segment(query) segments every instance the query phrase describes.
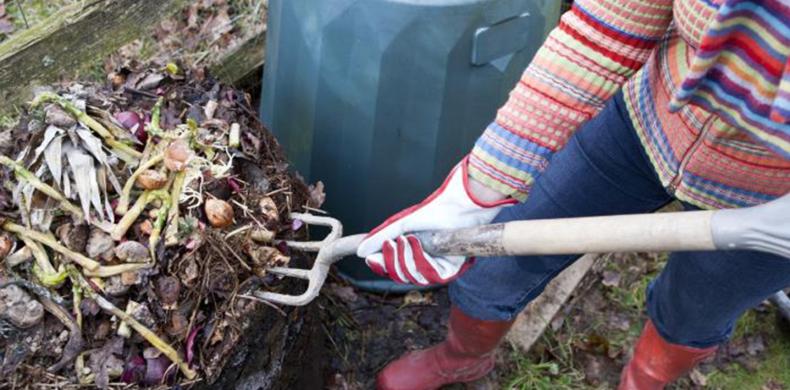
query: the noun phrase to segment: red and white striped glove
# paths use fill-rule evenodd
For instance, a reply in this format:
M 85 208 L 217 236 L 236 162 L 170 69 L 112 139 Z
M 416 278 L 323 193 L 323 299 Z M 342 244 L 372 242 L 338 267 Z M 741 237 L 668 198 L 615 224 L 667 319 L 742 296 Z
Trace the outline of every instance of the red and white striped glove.
M 415 236 L 407 233 L 431 230 L 470 227 L 490 223 L 502 207 L 516 203 L 515 199 L 507 199 L 490 203 L 486 203 L 474 197 L 470 190 L 466 157 L 454 168 L 440 188 L 423 201 L 392 216 L 383 223 L 371 231 L 358 247 L 357 256 L 365 258 L 368 266 L 376 273 L 390 278 L 399 283 L 412 283 L 418 285 L 442 284 L 451 281 L 461 275 L 472 264 L 463 256 L 434 257 L 424 252 L 421 244 Z

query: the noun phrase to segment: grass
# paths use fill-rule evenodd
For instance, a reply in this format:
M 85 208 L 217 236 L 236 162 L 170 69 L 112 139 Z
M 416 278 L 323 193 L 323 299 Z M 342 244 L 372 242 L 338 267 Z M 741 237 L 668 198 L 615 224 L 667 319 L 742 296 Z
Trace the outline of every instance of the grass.
M 22 30 L 27 28 L 25 21 L 31 26 L 43 20 L 57 12 L 63 7 L 76 3 L 80 0 L 6 0 L 6 7 L 7 13 L 11 15 L 17 30 Z
M 551 362 L 534 363 L 528 358 L 522 356 L 515 360 L 519 374 L 509 380 L 505 386 L 509 389 L 517 389 L 528 390 L 537 389 L 541 390 L 562 389 L 581 389 L 586 387 L 579 385 L 583 378 L 583 374 L 574 370 L 562 370 L 557 363 Z
M 737 389 L 750 390 L 771 389 L 771 383 L 778 388 L 790 388 L 790 337 L 771 319 L 776 316 L 772 309 L 770 313 L 761 313 L 751 310 L 739 320 L 734 333 L 733 340 L 744 338 L 761 333 L 767 346 L 755 371 L 750 371 L 738 364 L 732 364 L 714 371 L 708 374 L 708 388 L 715 389 Z
M 607 261 L 605 270 L 620 272 L 622 281 L 616 286 L 606 287 L 601 284 L 600 275 L 588 275 L 592 284 L 572 306 L 563 309 L 564 323 L 556 331 L 549 328 L 528 354 L 510 349 L 505 358 L 506 365 L 500 369 L 498 383 L 504 389 L 597 389 L 614 388 L 621 368 L 625 362 L 645 320 L 645 293 L 647 285 L 661 271 L 667 256 L 629 256 L 625 260 Z M 707 383 L 702 387 L 695 385 L 687 378 L 679 380 L 671 389 L 689 389 L 696 388 L 732 390 L 767 390 L 790 389 L 790 337 L 787 332 L 790 326 L 777 327 L 777 313 L 772 307 L 767 310 L 749 310 L 738 322 L 731 342 L 743 342 L 748 338 L 761 334 L 767 348 L 752 359 L 757 363 L 750 370 L 732 359 L 728 361 L 719 359 L 700 368 Z M 591 359 L 602 362 L 600 379 L 590 381 L 585 363 Z M 611 319 L 614 314 L 624 316 L 629 322 L 627 329 L 613 326 Z M 601 310 L 585 310 L 585 301 L 603 300 L 606 306 Z

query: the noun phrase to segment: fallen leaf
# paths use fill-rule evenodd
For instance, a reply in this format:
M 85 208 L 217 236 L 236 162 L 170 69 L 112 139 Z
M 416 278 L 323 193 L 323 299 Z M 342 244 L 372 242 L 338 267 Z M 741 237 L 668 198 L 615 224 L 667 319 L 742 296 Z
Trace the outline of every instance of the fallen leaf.
M 602 284 L 607 287 L 616 287 L 620 284 L 621 276 L 619 272 L 608 270 L 604 270 L 602 276 Z
M 161 81 L 165 79 L 164 75 L 160 73 L 152 73 L 145 76 L 142 80 L 137 83 L 136 87 L 141 90 L 150 90 L 158 87 Z
M 90 354 L 88 365 L 95 375 L 95 385 L 103 389 L 108 388 L 110 376 L 120 376 L 123 371 L 123 362 L 115 356 L 123 354 L 123 339 L 119 337 L 115 337 L 107 342 L 99 349 Z M 115 371 L 120 367 L 120 372 Z
M 0 34 L 8 34 L 12 33 L 15 29 L 15 27 L 14 23 L 9 20 L 10 19 L 3 17 L 5 18 L 0 18 Z
M 579 346 L 584 350 L 604 355 L 608 355 L 608 352 L 610 348 L 610 343 L 608 339 L 604 336 L 600 334 L 593 332 L 585 338 L 584 342 Z
M 765 349 L 765 344 L 762 335 L 757 335 L 748 338 L 747 341 L 746 350 L 749 355 L 755 356 L 764 351 Z
M 631 324 L 629 319 L 626 315 L 619 313 L 614 313 L 610 316 L 609 321 L 610 325 L 615 328 L 622 331 L 626 331 L 630 329 Z
M 114 250 L 115 256 L 120 260 L 131 263 L 143 263 L 148 261 L 150 257 L 148 249 L 142 244 L 136 241 L 128 240 L 130 241 L 125 241 L 117 245 Z
M 156 280 L 156 291 L 159 298 L 165 309 L 174 309 L 178 299 L 181 287 L 178 279 L 172 276 L 164 276 Z
M 555 332 L 562 328 L 564 324 L 565 320 L 565 316 L 563 315 L 558 315 L 550 322 L 551 329 Z
M 326 195 L 324 191 L 324 186 L 323 182 L 319 181 L 313 185 L 309 185 L 309 195 L 308 206 L 315 208 L 320 208 L 326 200 Z
M 761 390 L 784 390 L 787 388 L 783 384 L 778 382 L 773 379 L 769 379 L 762 387 Z
M 707 376 L 701 372 L 698 368 L 694 368 L 689 375 L 690 378 L 693 383 L 698 386 L 705 387 L 707 384 Z
M 403 304 L 406 305 L 430 305 L 434 303 L 431 293 L 423 293 L 417 290 L 413 290 L 408 292 L 404 297 Z
M 340 298 L 344 302 L 356 302 L 359 298 L 355 291 L 353 287 L 349 286 L 342 286 L 334 284 L 330 286 L 331 293 Z
M 600 384 L 603 374 L 603 365 L 599 358 L 594 357 L 596 356 L 587 355 L 587 361 L 584 369 L 585 379 L 588 383 L 592 385 L 596 385 Z
M 93 316 L 98 315 L 100 308 L 94 299 L 86 298 L 80 302 L 80 310 L 84 315 Z

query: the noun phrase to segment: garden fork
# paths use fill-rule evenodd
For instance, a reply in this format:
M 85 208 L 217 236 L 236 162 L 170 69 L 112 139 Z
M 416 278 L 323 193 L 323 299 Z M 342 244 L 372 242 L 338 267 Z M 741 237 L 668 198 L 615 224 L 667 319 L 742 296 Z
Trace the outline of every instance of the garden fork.
M 518 221 L 457 229 L 415 232 L 427 253 L 435 255 L 488 256 L 517 255 L 546 255 L 594 253 L 723 250 L 754 250 L 773 253 L 790 259 L 790 193 L 780 198 L 762 205 L 747 208 L 710 211 L 696 211 L 553 219 Z M 301 296 L 258 291 L 254 295 L 269 302 L 286 305 L 301 306 L 308 304 L 318 295 L 332 264 L 355 253 L 365 234 L 342 237 L 342 224 L 336 218 L 294 213 L 291 218 L 302 220 L 309 225 L 329 226 L 331 230 L 324 240 L 307 242 L 285 241 L 291 248 L 319 253 L 313 266 L 310 270 L 277 267 L 268 270 L 275 274 L 308 280 L 307 290 Z

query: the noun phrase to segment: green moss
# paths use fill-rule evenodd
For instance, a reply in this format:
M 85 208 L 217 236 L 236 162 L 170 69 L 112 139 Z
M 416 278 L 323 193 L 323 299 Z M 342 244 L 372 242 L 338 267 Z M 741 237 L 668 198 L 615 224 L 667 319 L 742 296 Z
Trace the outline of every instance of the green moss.
M 15 0 L 6 2 L 6 10 L 12 17 L 17 30 L 21 30 L 26 28 L 25 21 L 31 26 L 61 10 L 62 7 L 78 2 L 78 0 Z
M 763 330 L 770 331 L 773 326 L 765 326 L 768 325 L 765 321 L 761 321 L 759 314 L 755 311 L 749 310 L 737 322 L 732 338 L 734 340 L 751 335 Z
M 18 120 L 16 117 L 7 115 L 0 115 L 0 130 L 13 128 L 17 124 Z
M 619 369 L 640 333 L 645 319 L 645 293 L 647 285 L 659 274 L 666 260 L 666 256 L 640 256 L 635 259 L 607 263 L 605 269 L 622 273 L 622 278 L 618 286 L 606 287 L 599 284 L 595 286 L 598 291 L 587 292 L 576 304 L 576 308 L 583 307 L 585 300 L 605 299 L 609 304 L 602 310 L 582 313 L 584 320 L 580 325 L 572 325 L 580 321 L 572 321 L 577 312 L 570 312 L 562 327 L 556 331 L 548 329 L 529 354 L 511 351 L 507 359 L 508 364 L 500 368 L 500 388 L 531 389 L 594 389 L 585 379 L 584 356 L 589 354 L 604 355 L 603 350 L 607 348 L 609 356 L 618 356 L 616 364 L 607 366 L 602 388 L 614 386 Z M 744 338 L 761 335 L 767 348 L 753 358 L 757 368 L 751 371 L 735 362 L 725 364 L 720 361 L 700 367 L 707 377 L 707 389 L 744 390 L 790 389 L 790 336 L 787 329 L 777 325 L 775 310 L 749 310 L 738 322 L 733 335 L 733 342 L 745 342 Z M 613 311 L 627 318 L 631 325 L 625 330 L 615 327 L 611 318 Z M 671 385 L 669 389 L 685 389 L 699 388 L 686 377 Z M 649 261 L 646 274 L 634 275 L 634 261 Z
M 758 358 L 759 362 L 755 371 L 750 371 L 739 364 L 733 363 L 708 375 L 708 384 L 710 388 L 721 389 L 736 389 L 743 390 L 771 388 L 767 384 L 781 385 L 783 389 L 790 387 L 790 337 L 777 324 L 774 319 L 776 315 L 773 309 L 767 313 L 751 310 L 739 319 L 734 332 L 732 340 L 735 341 L 758 334 L 762 335 L 766 348 Z
M 527 357 L 516 352 L 512 352 L 511 357 L 515 361 L 516 373 L 505 380 L 503 388 L 528 390 L 536 389 L 540 390 L 567 389 L 579 389 L 590 388 L 584 382 L 584 375 L 582 371 L 553 362 L 544 361 L 536 363 Z

